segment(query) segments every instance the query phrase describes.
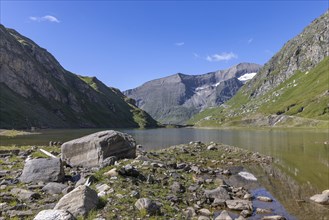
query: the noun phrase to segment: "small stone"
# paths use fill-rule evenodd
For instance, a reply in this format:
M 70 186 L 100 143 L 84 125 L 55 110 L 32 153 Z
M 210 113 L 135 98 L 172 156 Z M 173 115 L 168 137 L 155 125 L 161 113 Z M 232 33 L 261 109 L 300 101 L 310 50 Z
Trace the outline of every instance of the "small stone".
M 217 198 L 217 199 L 221 199 L 228 200 L 231 198 L 227 191 L 224 187 L 218 187 L 218 188 L 211 190 L 205 190 L 204 193 L 205 197 L 213 200 Z
M 262 220 L 286 220 L 286 218 L 282 216 L 278 215 L 275 215 L 271 216 L 266 216 L 262 217 Z
M 62 192 L 67 186 L 65 184 L 53 182 L 51 182 L 49 183 L 42 188 L 42 192 L 43 191 L 49 194 L 58 194 L 62 193 Z
M 252 211 L 250 210 L 242 210 L 240 214 L 242 217 L 246 218 L 252 215 Z
M 30 216 L 34 215 L 32 214 L 34 213 L 30 210 L 21 211 L 15 210 L 10 210 L 8 211 L 7 212 L 7 216 L 8 214 L 10 218 L 18 217 L 19 218 L 24 218 Z
M 184 216 L 185 214 L 186 219 L 190 219 L 196 215 L 195 211 L 193 207 L 187 207 L 184 211 L 183 209 Z
M 118 160 L 116 156 L 111 156 L 106 158 L 101 162 L 100 167 L 101 168 L 103 168 L 109 166 L 114 165 L 117 160 Z
M 20 199 L 25 200 L 33 200 L 38 199 L 40 198 L 40 194 L 34 192 L 29 190 L 17 188 L 13 188 L 11 191 L 11 193 L 19 197 Z
M 250 193 L 246 193 L 243 197 L 243 199 L 250 200 L 252 199 L 252 195 Z
M 194 192 L 200 187 L 197 185 L 192 185 L 188 187 L 188 191 L 193 192 Z
M 112 169 L 104 173 L 103 175 L 109 177 L 117 176 L 118 174 L 117 169 L 115 168 Z
M 174 181 L 171 187 L 172 192 L 175 193 L 184 193 L 186 191 L 184 186 L 180 183 L 175 181 L 175 183 Z
M 256 199 L 260 201 L 267 202 L 271 202 L 274 200 L 270 198 L 265 196 L 257 196 Z
M 98 192 L 97 196 L 98 195 L 100 197 L 107 195 L 109 193 L 107 193 L 110 188 L 111 187 L 106 184 L 98 184 L 97 186 L 96 184 L 96 188 Z
M 241 211 L 244 210 L 252 210 L 252 203 L 251 201 L 243 200 L 228 200 L 227 199 L 226 204 L 229 209 L 235 210 L 239 210 Z
M 130 194 L 130 196 L 138 199 L 139 197 L 140 199 L 140 193 L 139 192 L 134 190 L 134 192 L 133 190 Z
M 329 205 L 329 191 L 327 190 L 326 190 L 321 194 L 317 194 L 311 197 L 310 196 L 310 200 L 323 205 Z
M 211 214 L 211 213 L 208 209 L 204 208 L 199 210 L 198 209 L 198 213 L 203 216 L 210 216 Z
M 207 148 L 207 150 L 217 150 L 216 146 L 212 144 L 213 145 L 209 145 Z
M 139 198 L 135 203 L 135 207 L 139 210 L 146 210 L 148 214 L 153 215 L 159 214 L 160 212 L 160 207 L 153 201 L 147 198 Z
M 217 220 L 234 220 L 232 218 L 226 210 L 224 210 L 219 214 L 221 215 L 219 215 L 214 219 Z
M 73 189 L 74 191 L 74 187 L 73 186 L 70 186 L 66 187 L 66 188 L 62 190 L 62 192 L 64 195 L 72 191 Z
M 272 210 L 270 209 L 257 208 L 256 211 L 257 214 L 267 214 L 272 213 Z
M 179 163 L 178 165 L 177 163 L 176 169 L 183 169 L 188 165 L 185 163 Z
M 35 216 L 34 220 L 75 220 L 75 219 L 70 212 L 63 210 L 55 210 L 49 209 L 51 210 L 45 210 L 41 211 Z

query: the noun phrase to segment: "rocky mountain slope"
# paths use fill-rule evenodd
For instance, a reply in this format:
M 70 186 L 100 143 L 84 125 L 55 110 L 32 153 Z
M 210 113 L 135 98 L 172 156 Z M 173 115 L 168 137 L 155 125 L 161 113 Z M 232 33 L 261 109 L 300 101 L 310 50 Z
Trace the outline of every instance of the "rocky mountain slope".
M 221 70 L 200 75 L 187 75 L 180 73 L 163 78 L 153 80 L 148 82 L 137 88 L 125 91 L 124 94 L 136 100 L 137 106 L 149 113 L 154 118 L 163 123 L 170 124 L 180 124 L 185 122 L 193 115 L 208 107 L 217 106 L 230 99 L 240 88 L 248 77 L 259 71 L 260 65 L 248 63 L 242 63 L 225 70 Z
M 329 13 L 327 12 L 314 21 L 297 36 L 286 43 L 281 50 L 268 61 L 256 76 L 250 81 L 228 102 L 224 106 L 207 110 L 194 117 L 190 122 L 200 126 L 254 125 L 267 126 L 328 126 L 329 114 L 329 88 L 328 84 L 329 80 L 329 60 L 328 56 L 329 34 Z
M 26 128 L 33 127 L 56 128 L 79 127 L 139 127 L 156 126 L 157 122 L 150 117 L 147 113 L 139 109 L 135 106 L 133 101 L 126 97 L 117 89 L 108 87 L 94 77 L 91 78 L 78 76 L 64 69 L 52 55 L 31 40 L 23 36 L 14 30 L 6 28 L 0 24 L 0 97 L 0 128 Z

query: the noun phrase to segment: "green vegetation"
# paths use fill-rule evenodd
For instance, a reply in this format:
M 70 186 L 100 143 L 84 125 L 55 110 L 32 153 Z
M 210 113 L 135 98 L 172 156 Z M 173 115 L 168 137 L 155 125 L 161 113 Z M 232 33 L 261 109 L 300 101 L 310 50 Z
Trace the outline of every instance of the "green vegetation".
M 12 129 L 14 130 L 10 130 L 0 129 L 0 136 L 13 137 L 19 136 L 22 135 L 27 135 L 38 134 L 40 133 L 32 132 L 22 131 L 16 130 Z
M 329 124 L 329 89 L 328 85 L 329 79 L 329 74 L 328 67 L 329 57 L 327 57 L 314 68 L 306 72 L 296 71 L 296 73 L 275 88 L 264 95 L 256 98 L 251 98 L 245 86 L 230 100 L 222 106 L 217 108 L 208 109 L 200 113 L 191 119 L 189 123 L 199 126 L 211 127 L 228 126 L 273 126 L 269 121 L 269 116 L 274 118 L 277 117 L 279 121 L 274 123 L 277 126 L 284 126 L 315 127 L 326 128 Z

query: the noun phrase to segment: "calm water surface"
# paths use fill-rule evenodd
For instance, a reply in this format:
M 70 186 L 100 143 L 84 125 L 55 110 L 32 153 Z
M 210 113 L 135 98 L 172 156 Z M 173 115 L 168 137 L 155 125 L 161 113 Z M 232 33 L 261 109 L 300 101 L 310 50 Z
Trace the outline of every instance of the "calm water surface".
M 146 150 L 158 149 L 177 144 L 183 144 L 192 141 L 201 141 L 205 143 L 213 141 L 235 146 L 268 155 L 273 156 L 279 163 L 282 169 L 301 183 L 306 183 L 314 185 L 320 190 L 329 189 L 329 134 L 327 130 L 283 129 L 207 129 L 181 128 L 161 128 L 159 129 L 121 129 L 121 131 L 129 133 L 135 138 L 137 143 L 143 145 Z M 59 141 L 63 142 L 99 131 L 99 129 L 84 129 L 62 130 L 53 129 L 55 130 L 44 130 L 39 134 L 9 138 L 1 137 L 0 142 L 1 145 L 46 145 L 51 141 Z

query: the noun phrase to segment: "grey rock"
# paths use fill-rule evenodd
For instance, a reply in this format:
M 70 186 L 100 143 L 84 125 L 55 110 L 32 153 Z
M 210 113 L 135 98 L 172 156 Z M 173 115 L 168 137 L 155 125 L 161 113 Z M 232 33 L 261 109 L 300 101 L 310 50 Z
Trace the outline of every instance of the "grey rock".
M 262 217 L 262 220 L 286 220 L 286 218 L 282 216 L 278 215 L 274 215 L 270 216 L 266 216 Z
M 242 217 L 246 218 L 252 215 L 252 210 L 242 210 L 240 214 Z
M 187 207 L 184 211 L 183 209 L 184 216 L 185 214 L 186 219 L 190 219 L 195 216 L 196 216 L 196 213 L 194 208 L 192 207 Z
M 104 173 L 103 175 L 109 177 L 117 176 L 118 174 L 118 173 L 116 168 L 112 168 L 112 169 Z
M 184 186 L 180 183 L 176 181 L 171 185 L 171 191 L 174 193 L 184 193 L 186 190 Z
M 257 208 L 256 209 L 256 213 L 259 214 L 267 214 L 272 213 L 272 210 L 271 209 Z
M 100 168 L 105 168 L 103 167 L 114 165 L 117 160 L 117 157 L 115 156 L 111 156 L 109 157 L 104 159 L 101 163 Z
M 207 148 L 207 150 L 217 150 L 217 149 L 216 145 L 212 144 L 211 146 L 210 144 Z
M 95 208 L 96 208 L 97 205 L 99 200 L 96 192 L 92 189 L 87 186 L 83 185 L 79 186 L 75 189 L 69 193 L 65 195 L 59 200 L 54 209 L 57 210 L 66 210 L 70 212 L 74 217 L 76 217 L 80 215 L 84 216 L 88 214 L 88 212 Z
M 22 200 L 32 200 L 39 199 L 41 197 L 40 194 L 29 190 L 18 188 L 13 188 L 11 191 L 11 193 L 15 195 Z
M 74 191 L 74 186 L 67 186 L 66 188 L 62 190 L 62 192 L 64 195 L 72 191 L 73 189 Z
M 101 197 L 107 195 L 109 190 L 111 189 L 110 186 L 109 186 L 106 184 L 100 184 L 96 185 L 96 188 L 98 192 L 98 196 Z
M 155 215 L 160 214 L 160 207 L 153 201 L 147 198 L 139 198 L 135 203 L 135 207 L 139 210 L 143 210 L 143 209 L 147 211 L 147 213 L 151 215 Z
M 212 213 L 207 209 L 205 208 L 198 210 L 199 215 L 206 216 L 211 216 Z
M 311 197 L 310 196 L 310 200 L 320 204 L 327 205 L 329 205 L 329 191 L 327 190 L 325 191 L 321 194 L 317 194 Z
M 42 192 L 43 191 L 49 194 L 61 194 L 64 189 L 67 188 L 67 185 L 61 183 L 51 182 L 47 184 L 42 188 Z
M 274 200 L 272 198 L 264 196 L 257 196 L 256 199 L 260 201 L 267 202 L 271 202 Z
M 113 156 L 117 157 L 118 159 L 125 158 L 135 158 L 136 154 L 136 144 L 134 139 L 130 135 L 116 131 L 112 130 L 107 130 L 88 135 L 78 139 L 72 140 L 63 144 L 61 148 L 62 159 L 72 166 L 80 166 L 87 167 L 100 166 L 106 158 Z
M 0 212 L 4 212 L 11 209 L 12 207 L 7 204 L 9 203 L 4 202 L 2 203 L 0 203 Z
M 133 190 L 130 194 L 130 196 L 138 199 L 139 197 L 140 199 L 140 193 L 137 191 Z
M 188 187 L 188 191 L 193 192 L 194 192 L 200 187 L 197 185 L 192 185 Z
M 239 211 L 246 210 L 252 210 L 252 203 L 251 201 L 243 200 L 226 200 L 226 204 L 229 209 L 234 210 L 241 210 Z
M 33 215 L 33 212 L 30 210 L 10 210 L 6 212 L 9 217 L 12 218 L 16 217 L 21 218 L 25 218 Z
M 227 190 L 223 187 L 218 187 L 218 188 L 211 190 L 206 190 L 205 189 L 204 194 L 206 198 L 214 200 L 217 199 L 223 200 L 227 200 L 231 199 L 231 198 Z
M 121 168 L 118 172 L 120 175 L 129 177 L 133 177 L 137 178 L 142 181 L 146 181 L 147 180 L 145 176 L 138 171 L 135 167 L 130 164 L 127 165 Z
M 34 220 L 75 220 L 75 218 L 70 212 L 63 210 L 55 210 L 49 209 L 51 210 L 43 210 L 38 213 L 35 217 Z
M 219 214 L 221 215 L 219 215 L 214 219 L 217 220 L 234 220 L 232 218 L 226 210 L 224 210 Z
M 53 158 L 49 159 L 42 158 L 38 159 L 32 159 L 25 162 L 24 168 L 22 174 L 19 179 L 24 183 L 44 181 L 42 182 L 62 182 L 64 179 L 64 172 L 63 165 L 61 159 L 57 159 Z

